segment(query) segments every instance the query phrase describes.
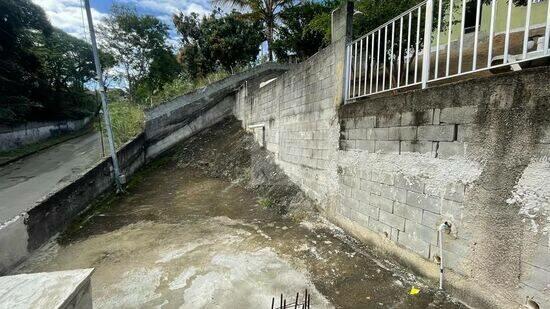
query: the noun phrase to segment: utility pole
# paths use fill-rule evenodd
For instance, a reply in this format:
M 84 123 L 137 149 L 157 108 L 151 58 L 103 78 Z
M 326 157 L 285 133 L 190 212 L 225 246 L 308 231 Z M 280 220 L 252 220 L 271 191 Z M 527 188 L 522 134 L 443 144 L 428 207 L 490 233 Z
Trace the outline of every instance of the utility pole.
M 93 54 L 99 87 L 102 104 L 103 114 L 110 150 L 114 172 L 116 188 L 118 193 L 122 191 L 122 186 L 124 182 L 120 172 L 116 151 L 114 143 L 109 112 L 105 90 L 105 86 L 103 81 L 103 77 L 97 46 L 95 34 L 91 12 L 89 0 L 84 0 L 85 7 L 89 28 L 91 42 Z

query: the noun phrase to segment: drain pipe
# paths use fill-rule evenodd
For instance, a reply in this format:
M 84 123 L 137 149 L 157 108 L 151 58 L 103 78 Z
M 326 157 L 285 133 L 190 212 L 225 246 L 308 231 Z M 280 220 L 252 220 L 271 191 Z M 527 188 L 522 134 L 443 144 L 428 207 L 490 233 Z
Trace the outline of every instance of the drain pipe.
M 451 228 L 451 224 L 446 221 L 440 225 L 438 229 L 439 235 L 439 244 L 440 272 L 439 289 L 441 290 L 443 289 L 444 271 L 443 247 L 443 237 L 444 231 L 447 232 Z

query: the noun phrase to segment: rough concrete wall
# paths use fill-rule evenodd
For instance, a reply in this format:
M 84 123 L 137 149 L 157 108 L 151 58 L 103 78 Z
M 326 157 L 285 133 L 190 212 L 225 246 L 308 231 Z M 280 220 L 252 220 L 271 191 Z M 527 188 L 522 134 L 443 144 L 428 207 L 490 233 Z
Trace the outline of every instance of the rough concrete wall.
M 63 134 L 80 130 L 90 123 L 91 117 L 87 117 L 80 120 L 74 120 L 50 122 L 30 122 L 20 126 L 14 127 L 0 127 L 0 151 L 5 151 L 15 149 L 30 144 Z
M 35 207 L 20 215 L 0 227 L 0 275 L 5 273 L 22 261 L 33 251 L 41 246 L 56 234 L 64 230 L 73 219 L 87 208 L 91 202 L 113 186 L 112 166 L 110 158 L 105 158 L 94 167 L 84 173 L 79 179 L 47 197 Z M 118 153 L 118 158 L 123 174 L 129 177 L 145 163 L 145 134 L 140 134 L 136 138 L 122 146 Z
M 265 147 L 276 155 L 277 163 L 310 197 L 318 200 L 327 217 L 358 237 L 368 241 L 395 255 L 427 277 L 437 279 L 439 252 L 437 227 L 446 220 L 452 224 L 452 230 L 443 239 L 443 256 L 447 269 L 445 287 L 467 303 L 477 307 L 514 308 L 531 298 L 541 306 L 549 306 L 550 277 L 548 239 L 548 216 L 550 201 L 550 180 L 550 165 L 546 158 L 550 154 L 549 119 L 550 90 L 548 83 L 550 72 L 547 68 L 446 85 L 402 94 L 364 100 L 339 107 L 338 100 L 341 81 L 338 69 L 338 51 L 342 46 L 333 44 L 305 62 L 297 65 L 267 85 L 247 83 L 238 93 L 234 113 Z

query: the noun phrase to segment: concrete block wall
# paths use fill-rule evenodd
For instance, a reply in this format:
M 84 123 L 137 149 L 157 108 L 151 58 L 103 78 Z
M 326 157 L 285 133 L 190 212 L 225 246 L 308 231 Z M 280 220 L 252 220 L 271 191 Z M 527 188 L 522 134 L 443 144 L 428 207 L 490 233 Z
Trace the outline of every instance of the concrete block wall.
M 377 98 L 369 98 L 343 105 L 339 104 L 340 79 L 338 45 L 334 44 L 266 84 L 247 83 L 237 92 L 234 113 L 265 147 L 275 154 L 278 164 L 310 197 L 318 200 L 326 217 L 354 235 L 398 257 L 424 275 L 437 281 L 440 250 L 437 227 L 446 220 L 452 224 L 451 231 L 443 237 L 443 255 L 447 272 L 445 288 L 471 306 L 492 308 L 516 308 L 532 300 L 543 307 L 550 304 L 550 282 L 547 222 L 550 192 L 543 189 L 550 180 L 549 146 L 550 138 L 550 89 L 547 81 L 550 76 L 550 69 L 546 68 L 451 84 Z M 530 219 L 532 209 L 524 209 L 528 199 L 535 195 L 536 209 L 543 209 Z
M 319 200 L 325 196 L 328 190 L 327 185 L 327 167 L 330 163 L 329 153 L 337 150 L 337 138 L 330 138 L 330 132 L 336 132 L 337 123 L 336 118 L 336 110 L 333 103 L 336 81 L 335 66 L 335 49 L 333 44 L 306 61 L 293 67 L 286 73 L 266 84 L 254 83 L 246 83 L 238 93 L 234 113 L 243 123 L 244 127 L 255 133 L 261 127 L 263 140 L 259 140 L 260 135 L 255 134 L 256 138 L 260 144 L 264 143 L 266 148 L 275 154 L 278 164 L 282 166 L 291 178 L 313 197 Z
M 336 209 L 341 222 L 358 235 L 377 234 L 379 239 L 386 239 L 382 246 L 413 264 L 429 277 L 440 254 L 437 227 L 444 221 L 452 222 L 452 231 L 443 238 L 443 257 L 447 268 L 451 271 L 446 283 L 448 288 L 469 304 L 481 307 L 516 308 L 531 301 L 543 308 L 550 306 L 549 238 L 550 190 L 542 189 L 550 186 L 550 171 L 548 130 L 550 126 L 550 68 L 540 69 L 445 85 L 425 90 L 362 100 L 344 106 L 339 110 L 340 132 L 340 176 L 340 203 Z M 423 264 L 414 257 L 406 256 L 402 248 L 427 261 Z

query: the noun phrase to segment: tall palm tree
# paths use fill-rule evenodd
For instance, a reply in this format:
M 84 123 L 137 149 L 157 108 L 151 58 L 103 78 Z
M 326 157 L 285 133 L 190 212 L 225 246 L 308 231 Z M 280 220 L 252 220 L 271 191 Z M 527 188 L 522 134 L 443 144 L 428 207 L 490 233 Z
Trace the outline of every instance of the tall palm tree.
M 245 10 L 244 17 L 254 20 L 257 20 L 262 22 L 264 26 L 264 30 L 267 42 L 268 42 L 268 53 L 269 61 L 273 61 L 272 45 L 278 17 L 283 6 L 292 3 L 292 0 L 212 0 L 215 5 L 226 5 L 240 8 Z

